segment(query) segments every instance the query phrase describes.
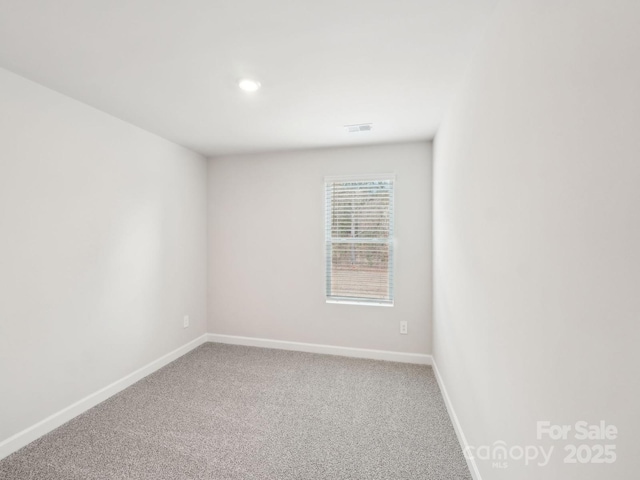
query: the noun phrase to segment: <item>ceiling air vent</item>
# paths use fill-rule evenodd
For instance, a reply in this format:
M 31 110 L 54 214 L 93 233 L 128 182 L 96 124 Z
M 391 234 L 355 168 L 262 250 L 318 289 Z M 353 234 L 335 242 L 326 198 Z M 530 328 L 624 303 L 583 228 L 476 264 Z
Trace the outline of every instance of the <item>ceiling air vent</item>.
M 373 127 L 371 123 L 366 123 L 364 124 L 345 125 L 344 127 L 348 133 L 352 133 L 363 132 L 371 131 Z

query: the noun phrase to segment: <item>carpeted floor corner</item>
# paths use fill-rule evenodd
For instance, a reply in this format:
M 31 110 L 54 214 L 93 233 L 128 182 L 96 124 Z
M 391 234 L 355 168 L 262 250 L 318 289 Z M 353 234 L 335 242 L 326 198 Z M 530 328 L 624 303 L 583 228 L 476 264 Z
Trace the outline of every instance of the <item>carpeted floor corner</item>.
M 0 462 L 0 480 L 71 480 L 123 479 L 310 480 L 321 479 L 342 480 L 467 480 L 471 478 L 431 368 L 423 366 L 285 351 L 207 343 L 10 456 Z

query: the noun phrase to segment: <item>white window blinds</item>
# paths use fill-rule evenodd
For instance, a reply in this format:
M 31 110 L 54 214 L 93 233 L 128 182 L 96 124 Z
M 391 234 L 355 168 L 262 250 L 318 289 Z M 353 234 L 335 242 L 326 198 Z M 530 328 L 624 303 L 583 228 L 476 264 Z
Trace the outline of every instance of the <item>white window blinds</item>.
M 393 305 L 393 198 L 394 178 L 390 175 L 352 178 L 326 178 L 325 183 L 326 205 L 326 295 L 328 301 L 358 302 Z

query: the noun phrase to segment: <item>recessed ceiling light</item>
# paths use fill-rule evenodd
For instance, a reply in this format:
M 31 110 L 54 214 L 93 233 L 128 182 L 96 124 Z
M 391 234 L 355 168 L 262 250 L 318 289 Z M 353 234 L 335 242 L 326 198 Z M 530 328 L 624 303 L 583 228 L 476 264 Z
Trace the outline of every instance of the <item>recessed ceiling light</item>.
M 261 86 L 260 82 L 254 80 L 248 79 L 241 79 L 238 84 L 239 88 L 246 92 L 254 92 L 258 90 Z

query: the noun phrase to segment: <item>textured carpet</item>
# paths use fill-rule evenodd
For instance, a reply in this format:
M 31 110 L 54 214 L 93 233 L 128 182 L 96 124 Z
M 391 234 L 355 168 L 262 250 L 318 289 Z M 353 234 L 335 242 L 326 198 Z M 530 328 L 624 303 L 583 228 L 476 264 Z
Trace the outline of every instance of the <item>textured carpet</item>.
M 217 479 L 224 480 L 279 479 L 350 479 L 394 480 L 413 479 L 471 479 L 431 368 L 423 366 L 331 356 L 207 343 L 10 456 L 0 462 L 0 479 L 110 479 Z

